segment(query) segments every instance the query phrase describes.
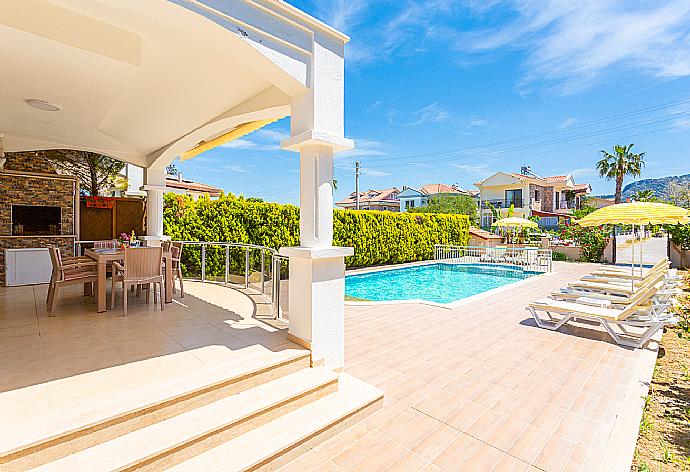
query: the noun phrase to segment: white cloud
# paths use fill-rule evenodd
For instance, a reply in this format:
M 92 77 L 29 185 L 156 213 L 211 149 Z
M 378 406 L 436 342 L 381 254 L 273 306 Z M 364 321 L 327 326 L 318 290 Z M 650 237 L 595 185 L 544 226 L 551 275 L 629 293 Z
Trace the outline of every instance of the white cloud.
M 252 141 L 244 139 L 236 139 L 226 143 L 220 146 L 220 147 L 232 149 L 247 149 L 254 148 L 258 145 Z
M 593 164 L 593 167 L 588 167 L 575 169 L 568 172 L 568 173 L 572 175 L 575 179 L 585 177 L 592 177 L 598 175 L 596 170 Z
M 520 86 L 528 88 L 535 82 L 555 83 L 562 93 L 572 93 L 591 86 L 605 76 L 623 73 L 626 69 L 641 72 L 653 77 L 670 78 L 690 75 L 690 3 L 686 0 L 672 0 L 648 2 L 632 2 L 625 0 L 583 0 L 576 2 L 553 0 L 534 2 L 518 0 L 507 0 L 499 4 L 513 11 L 514 20 L 497 28 L 456 34 L 457 48 L 464 51 L 487 52 L 507 48 L 527 50 L 526 73 Z
M 239 173 L 243 173 L 247 172 L 247 169 L 240 165 L 236 164 L 228 164 L 223 166 L 223 169 L 233 172 Z
M 361 138 L 363 139 L 355 139 L 355 149 L 339 153 L 334 156 L 341 161 L 346 160 L 350 161 L 360 157 L 369 157 L 384 156 L 388 154 L 387 151 L 388 146 L 386 144 L 379 141 Z
M 388 172 L 376 169 L 364 168 L 362 172 L 362 174 L 369 176 L 378 177 L 382 177 L 392 175 Z
M 470 174 L 476 175 L 485 174 L 490 171 L 488 164 L 450 164 L 454 167 L 465 173 Z
M 442 107 L 438 101 L 436 101 L 410 113 L 405 113 L 395 110 L 389 111 L 388 119 L 391 124 L 402 126 L 415 126 L 432 123 L 437 123 L 448 120 L 452 115 Z
M 290 136 L 289 132 L 281 130 L 261 128 L 252 134 L 261 139 L 275 142 L 279 144 L 282 141 L 286 139 Z
M 562 121 L 559 128 L 564 129 L 569 128 L 575 125 L 579 121 L 577 118 L 573 117 L 569 117 Z
M 468 126 L 473 127 L 480 127 L 487 126 L 489 122 L 485 119 L 477 118 L 469 119 Z

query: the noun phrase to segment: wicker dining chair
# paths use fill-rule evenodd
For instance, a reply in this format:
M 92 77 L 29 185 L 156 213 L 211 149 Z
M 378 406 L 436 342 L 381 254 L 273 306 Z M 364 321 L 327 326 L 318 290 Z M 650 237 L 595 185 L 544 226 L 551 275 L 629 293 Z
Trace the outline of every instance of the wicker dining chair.
M 50 245 L 49 251 L 53 267 L 47 298 L 46 302 L 50 316 L 54 316 L 53 313 L 54 303 L 60 289 L 64 286 L 79 284 L 90 284 L 90 293 L 93 293 L 93 284 L 98 282 L 97 262 L 93 260 L 86 260 L 82 258 L 77 258 L 71 257 L 63 260 L 59 248 Z
M 98 241 L 94 241 L 93 246 L 94 249 L 112 249 L 117 247 L 117 240 L 100 240 Z
M 180 281 L 180 286 L 181 298 L 184 298 L 184 290 L 183 277 L 181 267 L 181 259 L 183 247 L 183 243 L 179 243 L 175 242 L 177 243 L 172 243 L 170 249 L 171 253 L 172 265 L 172 281 L 171 279 L 173 293 L 175 293 L 175 280 L 176 278 Z
M 164 293 L 163 288 L 164 280 L 164 276 L 161 271 L 162 261 L 162 247 L 143 247 L 139 248 L 124 248 L 124 265 L 117 262 L 113 262 L 113 270 L 111 300 L 111 309 L 114 309 L 116 286 L 116 282 L 122 282 L 123 296 L 123 316 L 127 316 L 127 288 L 139 285 L 148 286 L 153 283 L 154 303 L 158 303 L 158 298 L 160 295 L 160 308 L 164 311 Z M 151 290 L 146 289 L 146 302 L 149 303 L 150 295 Z M 158 289 L 155 288 L 158 283 Z

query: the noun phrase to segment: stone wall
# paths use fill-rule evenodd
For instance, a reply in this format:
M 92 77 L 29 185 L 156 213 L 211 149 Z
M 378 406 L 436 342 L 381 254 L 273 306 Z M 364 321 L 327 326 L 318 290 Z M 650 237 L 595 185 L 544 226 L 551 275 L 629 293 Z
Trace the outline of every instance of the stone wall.
M 530 202 L 532 202 L 532 209 L 539 211 L 551 212 L 554 210 L 553 201 L 553 196 L 554 188 L 551 186 L 542 186 L 534 184 L 529 184 Z M 536 192 L 539 191 L 539 200 L 536 200 Z
M 0 285 L 5 285 L 5 248 L 33 248 L 57 245 L 65 255 L 73 255 L 76 226 L 74 207 L 76 184 L 74 180 L 58 176 L 51 164 L 42 156 L 41 152 L 28 152 L 24 153 L 8 153 L 4 173 L 0 173 Z M 12 236 L 12 204 L 27 205 L 59 206 L 61 210 L 61 222 L 60 235 L 50 236 Z M 12 172 L 27 172 L 38 175 L 18 175 Z
M 74 204 L 75 182 L 71 180 L 60 179 L 49 176 L 28 176 L 3 173 L 0 177 L 0 236 L 12 236 L 12 205 L 26 205 L 57 206 L 61 207 L 61 235 L 75 235 L 74 222 Z
M 46 157 L 47 151 L 31 151 L 27 152 L 6 153 L 7 162 L 4 167 L 5 170 L 36 173 L 57 175 L 57 173 L 54 167 Z

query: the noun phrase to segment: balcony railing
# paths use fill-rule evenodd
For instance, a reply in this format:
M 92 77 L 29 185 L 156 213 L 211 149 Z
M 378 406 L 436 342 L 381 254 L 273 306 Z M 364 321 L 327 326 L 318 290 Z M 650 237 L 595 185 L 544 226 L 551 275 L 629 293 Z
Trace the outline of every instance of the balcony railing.
M 504 200 L 482 200 L 482 208 L 485 209 L 489 208 L 487 204 L 488 202 L 496 208 L 509 208 L 512 204 L 516 208 L 522 208 L 524 203 L 523 199 L 508 199 Z
M 470 264 L 504 266 L 517 266 L 529 271 L 540 272 L 552 272 L 552 250 L 535 247 L 511 247 L 507 246 L 499 247 L 442 245 L 435 245 L 434 259 L 438 262 L 457 264 Z

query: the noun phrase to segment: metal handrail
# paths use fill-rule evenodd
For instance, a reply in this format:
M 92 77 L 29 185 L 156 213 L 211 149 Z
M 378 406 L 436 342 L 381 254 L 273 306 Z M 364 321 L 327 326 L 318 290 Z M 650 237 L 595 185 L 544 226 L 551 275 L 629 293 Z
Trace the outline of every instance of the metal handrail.
M 229 255 L 230 248 L 244 248 L 245 252 L 244 277 L 244 289 L 250 289 L 249 274 L 250 276 L 250 252 L 253 250 L 261 250 L 261 270 L 260 275 L 261 295 L 265 296 L 265 252 L 271 253 L 271 275 L 272 279 L 271 302 L 274 318 L 282 318 L 281 314 L 280 299 L 280 260 L 288 258 L 280 255 L 276 249 L 260 245 L 246 243 L 226 242 L 214 241 L 216 242 L 200 241 L 173 241 L 173 242 L 191 246 L 201 246 L 201 281 L 206 282 L 206 247 L 210 246 L 225 247 L 225 261 L 224 284 L 229 284 L 230 254 Z
M 268 252 L 271 256 L 271 275 L 272 279 L 271 302 L 274 318 L 282 318 L 280 303 L 280 262 L 289 259 L 285 256 L 280 255 L 276 249 L 264 246 L 246 243 L 229 242 L 185 241 L 171 241 L 189 246 L 201 246 L 201 281 L 206 282 L 206 249 L 208 246 L 225 247 L 225 261 L 224 284 L 229 284 L 230 268 L 230 253 L 229 255 L 230 248 L 245 248 L 244 289 L 250 289 L 249 275 L 250 263 L 250 252 L 253 250 L 261 250 L 261 295 L 265 297 L 265 256 Z M 92 244 L 96 241 L 75 241 L 75 254 L 82 255 L 82 244 Z
M 512 265 L 522 267 L 528 270 L 546 272 L 552 272 L 552 250 L 535 247 L 525 247 L 521 248 L 506 246 L 495 247 L 485 246 L 462 246 L 437 244 L 434 248 L 434 260 L 439 261 L 453 263 Z

